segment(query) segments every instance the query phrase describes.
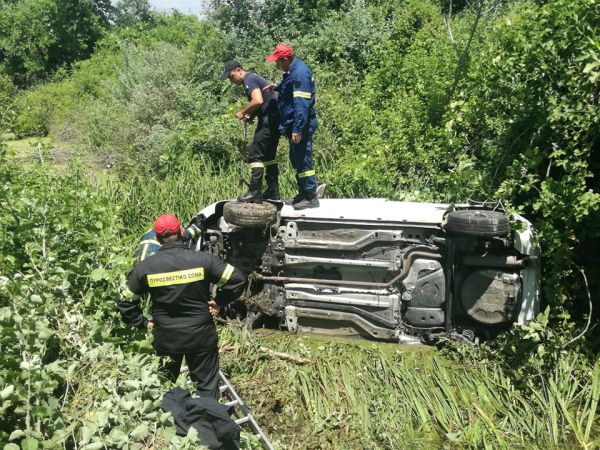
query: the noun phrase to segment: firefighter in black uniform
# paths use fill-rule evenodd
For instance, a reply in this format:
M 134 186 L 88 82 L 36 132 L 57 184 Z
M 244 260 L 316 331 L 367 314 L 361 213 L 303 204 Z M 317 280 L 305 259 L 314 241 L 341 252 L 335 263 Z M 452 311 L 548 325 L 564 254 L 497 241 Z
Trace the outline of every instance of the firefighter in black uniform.
M 249 186 L 249 191 L 238 198 L 239 202 L 260 202 L 264 199 L 275 200 L 280 200 L 278 179 L 279 173 L 276 157 L 277 147 L 280 139 L 279 124 L 279 113 L 276 96 L 273 92 L 264 90 L 271 83 L 254 73 L 245 71 L 239 62 L 232 60 L 225 63 L 224 70 L 221 76 L 222 80 L 228 79 L 232 84 L 243 85 L 247 96 L 248 102 L 242 109 L 235 114 L 236 118 L 243 121 L 251 120 L 256 117 L 258 121 L 256 129 L 247 159 L 251 169 L 251 176 Z M 265 176 L 267 189 L 261 194 L 263 173 Z
M 156 220 L 154 227 L 161 246 L 158 252 L 138 263 L 128 276 L 118 307 L 126 323 L 137 327 L 152 330 L 154 337 L 154 347 L 158 355 L 168 357 L 163 368 L 167 376 L 173 381 L 177 379 L 184 355 L 188 366 L 191 380 L 196 383 L 197 393 L 202 396 L 219 399 L 218 378 L 219 365 L 216 328 L 212 316 L 223 306 L 241 296 L 246 284 L 246 278 L 243 273 L 213 255 L 188 249 L 181 240 L 184 230 L 176 217 L 166 213 Z M 143 315 L 139 300 L 144 293 L 150 293 L 152 321 L 147 320 Z M 210 295 L 210 283 L 217 285 L 217 294 L 213 300 Z

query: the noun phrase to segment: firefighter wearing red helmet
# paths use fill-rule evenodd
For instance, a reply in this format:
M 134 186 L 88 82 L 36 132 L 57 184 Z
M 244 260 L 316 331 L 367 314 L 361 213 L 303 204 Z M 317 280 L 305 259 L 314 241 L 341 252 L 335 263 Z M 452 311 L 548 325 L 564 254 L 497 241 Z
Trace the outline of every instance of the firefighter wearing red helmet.
M 169 379 L 176 381 L 184 356 L 187 363 L 191 380 L 195 382 L 198 395 L 219 399 L 218 376 L 219 366 L 216 328 L 212 317 L 219 309 L 240 296 L 246 286 L 246 276 L 239 270 L 210 254 L 189 249 L 182 241 L 182 236 L 185 231 L 176 216 L 166 213 L 155 220 L 154 230 L 161 245 L 157 253 L 139 262 L 129 274 L 118 307 L 125 322 L 130 325 L 151 330 L 154 336 L 154 348 L 158 355 L 166 357 L 163 369 Z M 139 300 L 146 293 L 150 293 L 152 321 L 144 317 Z M 217 291 L 215 298 L 211 299 L 211 284 L 216 285 Z

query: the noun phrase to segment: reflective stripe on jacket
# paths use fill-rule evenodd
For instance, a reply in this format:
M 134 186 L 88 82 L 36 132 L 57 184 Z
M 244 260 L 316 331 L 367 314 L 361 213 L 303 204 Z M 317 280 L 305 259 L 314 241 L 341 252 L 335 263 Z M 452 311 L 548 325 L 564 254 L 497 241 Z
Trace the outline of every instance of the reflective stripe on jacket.
M 278 94 L 278 103 L 281 119 L 279 128 L 282 133 L 288 135 L 292 132 L 304 134 L 313 134 L 317 128 L 317 121 L 314 107 L 316 96 L 316 89 L 312 72 L 309 67 L 300 60 L 294 59 L 290 67 L 289 72 L 283 75 L 283 79 L 277 88 Z
M 133 255 L 138 261 L 142 261 L 148 257 L 157 253 L 161 246 L 160 242 L 157 239 L 155 229 L 151 228 L 143 235 Z M 195 238 L 199 235 L 200 229 L 194 225 L 193 225 L 184 230 L 183 241 L 187 241 Z

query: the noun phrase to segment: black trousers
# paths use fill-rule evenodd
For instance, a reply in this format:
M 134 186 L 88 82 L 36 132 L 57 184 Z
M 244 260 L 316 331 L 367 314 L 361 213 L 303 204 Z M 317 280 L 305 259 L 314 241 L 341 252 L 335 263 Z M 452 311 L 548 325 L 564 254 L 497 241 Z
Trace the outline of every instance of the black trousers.
M 257 162 L 268 162 L 276 160 L 276 154 L 279 141 L 281 135 L 278 129 L 278 123 L 276 118 L 265 116 L 263 117 L 259 117 L 256 129 L 247 159 L 248 163 Z
M 218 385 L 219 377 L 219 358 L 218 349 L 216 349 L 200 353 L 175 353 L 171 354 L 159 353 L 163 358 L 163 364 L 161 370 L 169 380 L 175 382 L 179 374 L 184 356 L 189 370 L 190 379 L 196 384 L 196 392 L 199 396 L 206 397 L 211 397 L 217 400 L 221 399 Z

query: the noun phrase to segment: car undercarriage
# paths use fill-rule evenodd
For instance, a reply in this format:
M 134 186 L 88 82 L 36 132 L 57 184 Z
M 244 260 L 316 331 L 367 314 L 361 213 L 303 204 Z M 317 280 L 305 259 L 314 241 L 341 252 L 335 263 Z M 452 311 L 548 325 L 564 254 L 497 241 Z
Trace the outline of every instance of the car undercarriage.
M 305 211 L 296 211 L 280 202 L 251 205 L 232 202 L 218 202 L 201 211 L 194 220 L 202 227 L 203 233 L 196 246 L 197 250 L 209 251 L 249 274 L 250 281 L 244 305 L 238 313 L 247 313 L 253 319 L 266 319 L 291 332 L 314 332 L 339 335 L 354 335 L 403 342 L 426 342 L 443 336 L 474 342 L 480 337 L 490 338 L 515 323 L 525 323 L 535 317 L 539 308 L 539 249 L 533 240 L 530 223 L 518 215 L 511 216 L 479 206 L 400 202 L 377 199 L 322 199 L 321 208 Z

